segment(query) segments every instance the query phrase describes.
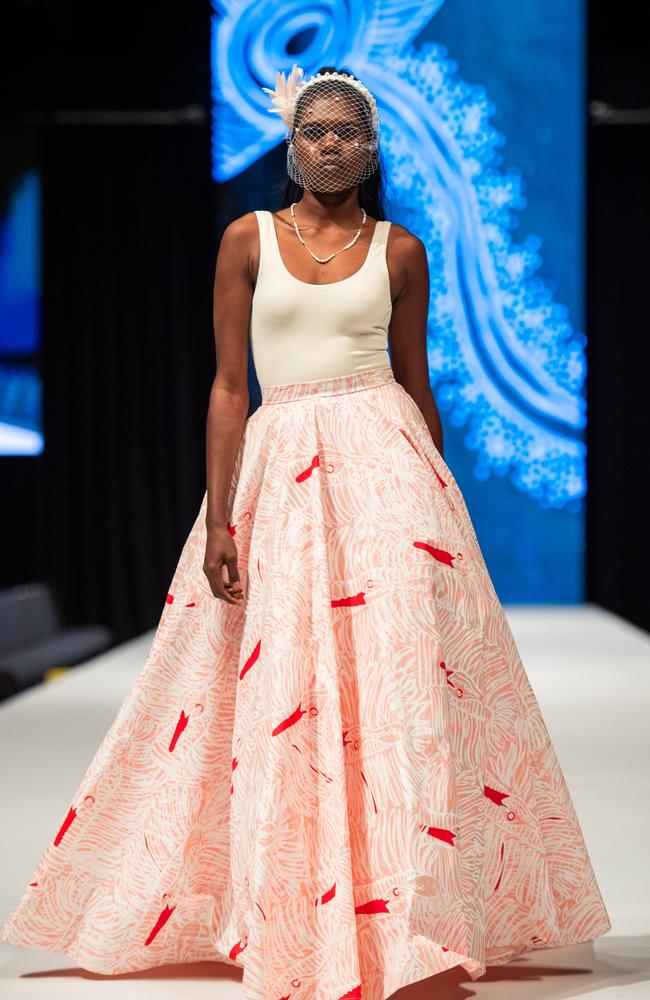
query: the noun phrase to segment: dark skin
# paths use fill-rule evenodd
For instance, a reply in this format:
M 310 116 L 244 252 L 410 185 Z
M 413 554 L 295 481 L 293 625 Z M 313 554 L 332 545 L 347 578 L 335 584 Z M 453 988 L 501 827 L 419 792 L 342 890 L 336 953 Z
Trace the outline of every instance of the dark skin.
M 255 213 L 247 213 L 229 224 L 223 233 L 217 257 L 214 282 L 213 309 L 217 370 L 210 393 L 206 431 L 207 503 L 207 541 L 203 568 L 214 596 L 230 604 L 240 604 L 244 600 L 238 568 L 236 544 L 228 529 L 226 511 L 232 475 L 249 407 L 247 375 L 249 324 L 259 261 L 259 231 Z M 425 246 L 420 239 L 395 222 L 389 228 L 387 259 L 393 308 L 389 330 L 391 362 L 395 378 L 411 396 L 422 413 L 438 452 L 443 455 L 442 425 L 429 383 L 426 332 L 429 297 L 429 273 Z M 346 190 L 324 193 L 307 190 L 295 209 L 297 223 L 306 242 L 317 255 L 323 257 L 347 244 L 361 224 L 357 186 Z M 297 239 L 289 208 L 273 214 L 281 255 L 286 268 L 298 279 L 315 284 L 327 284 L 349 277 L 361 267 L 367 255 L 376 220 L 368 217 L 356 244 L 324 265 L 317 263 Z

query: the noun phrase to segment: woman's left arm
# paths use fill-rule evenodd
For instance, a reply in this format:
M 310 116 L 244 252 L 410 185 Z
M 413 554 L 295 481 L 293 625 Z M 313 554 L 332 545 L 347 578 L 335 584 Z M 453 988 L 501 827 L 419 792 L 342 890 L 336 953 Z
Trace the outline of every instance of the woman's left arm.
M 392 314 L 389 329 L 389 339 L 391 362 L 396 379 L 413 399 L 422 413 L 438 452 L 444 459 L 443 444 L 443 430 L 438 410 L 430 387 L 426 338 L 430 291 L 428 262 L 425 245 L 420 239 L 403 227 L 392 224 L 386 260 L 390 259 L 391 295 L 394 291 Z

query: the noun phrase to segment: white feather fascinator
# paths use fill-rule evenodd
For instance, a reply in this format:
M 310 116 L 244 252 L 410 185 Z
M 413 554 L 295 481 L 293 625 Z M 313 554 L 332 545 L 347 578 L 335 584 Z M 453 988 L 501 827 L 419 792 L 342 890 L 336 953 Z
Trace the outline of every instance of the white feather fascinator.
M 304 72 L 295 62 L 287 79 L 284 72 L 277 72 L 275 90 L 265 87 L 261 89 L 270 95 L 271 100 L 275 107 L 266 109 L 272 113 L 279 113 L 289 131 L 292 128 L 295 102 L 298 83 L 302 80 Z

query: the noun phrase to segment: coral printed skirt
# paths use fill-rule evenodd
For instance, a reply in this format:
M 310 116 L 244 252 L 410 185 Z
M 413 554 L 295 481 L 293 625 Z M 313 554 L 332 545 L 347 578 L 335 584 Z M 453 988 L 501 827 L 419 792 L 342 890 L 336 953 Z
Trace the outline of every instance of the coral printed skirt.
M 590 941 L 611 928 L 559 762 L 485 564 L 461 491 L 432 440 L 421 412 L 387 366 L 346 376 L 264 387 L 262 404 L 246 422 L 231 483 L 228 511 L 245 599 L 233 606 L 213 597 L 204 571 L 206 496 L 180 556 L 146 662 L 69 804 L 21 900 L 0 934 L 15 945 L 63 952 L 94 973 L 119 974 L 164 964 L 212 960 L 242 966 L 244 1000 L 382 1000 L 407 984 L 460 964 L 472 980 L 530 950 Z

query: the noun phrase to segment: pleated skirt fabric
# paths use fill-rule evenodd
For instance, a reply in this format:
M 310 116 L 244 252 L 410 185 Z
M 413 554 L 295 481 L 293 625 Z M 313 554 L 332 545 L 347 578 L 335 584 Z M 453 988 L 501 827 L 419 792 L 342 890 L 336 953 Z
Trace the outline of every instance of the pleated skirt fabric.
M 206 496 L 183 548 L 144 667 L 114 720 L 1 936 L 16 945 L 65 953 L 89 971 L 113 975 L 166 964 L 212 960 L 243 967 L 243 1000 L 384 999 L 403 986 L 460 964 L 472 980 L 532 949 L 570 945 L 594 939 L 611 928 L 565 779 L 480 549 L 461 491 L 433 442 L 421 412 L 387 366 L 338 377 L 262 388 L 262 404 L 245 423 L 227 508 L 246 600 L 236 607 L 214 598 L 204 572 Z

